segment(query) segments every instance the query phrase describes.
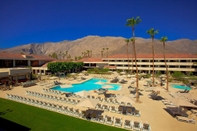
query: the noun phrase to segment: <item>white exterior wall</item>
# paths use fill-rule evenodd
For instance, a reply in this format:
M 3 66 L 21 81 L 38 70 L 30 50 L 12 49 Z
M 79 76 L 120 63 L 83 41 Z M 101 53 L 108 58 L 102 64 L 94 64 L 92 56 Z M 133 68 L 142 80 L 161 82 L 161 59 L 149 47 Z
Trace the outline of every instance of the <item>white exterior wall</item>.
M 166 58 L 167 63 L 169 72 L 170 71 L 176 71 L 193 72 L 197 72 L 197 65 L 194 66 L 194 63 L 191 61 L 193 60 L 197 61 L 197 58 Z M 108 63 L 108 66 L 116 66 L 116 69 L 127 70 L 128 70 L 128 65 L 127 58 L 117 59 L 119 58 L 109 58 L 108 61 L 106 57 L 104 60 L 105 63 Z M 139 58 L 141 59 L 137 59 L 138 70 L 141 71 L 152 71 L 152 61 L 151 63 L 152 58 L 143 58 L 145 59 Z M 155 58 L 154 67 L 155 65 L 155 71 L 166 71 L 164 59 L 162 58 Z M 135 70 L 135 62 L 133 62 L 133 70 Z M 130 69 L 132 69 L 132 62 L 130 62 L 129 65 L 130 65 Z M 181 62 L 181 61 L 185 61 L 186 62 Z M 83 63 L 87 63 L 89 62 L 85 62 Z M 96 63 L 98 62 L 93 62 Z M 131 58 L 130 59 L 131 61 Z M 143 62 L 144 61 L 146 62 Z M 195 67 L 192 67 L 193 66 Z

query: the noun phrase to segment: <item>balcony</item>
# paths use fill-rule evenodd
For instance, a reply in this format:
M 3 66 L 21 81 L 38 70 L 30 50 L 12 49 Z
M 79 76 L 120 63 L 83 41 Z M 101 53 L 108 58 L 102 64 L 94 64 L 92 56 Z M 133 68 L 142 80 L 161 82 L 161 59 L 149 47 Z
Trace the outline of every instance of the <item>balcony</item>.
M 17 75 L 22 74 L 27 74 L 31 72 L 31 69 L 27 68 L 10 68 L 9 70 L 9 74 L 13 76 L 19 74 Z
M 0 78 L 7 77 L 9 76 L 9 74 L 8 70 L 4 69 L 2 70 L 0 70 Z

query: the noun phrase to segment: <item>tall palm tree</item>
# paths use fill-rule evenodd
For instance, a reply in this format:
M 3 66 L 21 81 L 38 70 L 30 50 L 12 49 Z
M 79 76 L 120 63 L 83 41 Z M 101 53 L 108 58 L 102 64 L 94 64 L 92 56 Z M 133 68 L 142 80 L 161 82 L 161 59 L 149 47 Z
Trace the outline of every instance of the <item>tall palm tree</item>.
M 139 102 L 139 88 L 138 73 L 138 68 L 136 55 L 135 42 L 135 26 L 141 22 L 142 21 L 140 17 L 138 15 L 136 18 L 132 17 L 131 19 L 127 19 L 126 24 L 126 26 L 128 26 L 132 28 L 132 37 L 131 42 L 132 40 L 133 50 L 135 59 L 136 73 L 136 102 Z
M 153 62 L 152 60 L 153 65 L 152 78 L 153 78 L 152 85 L 154 87 L 155 80 L 154 79 L 154 38 L 155 34 L 158 34 L 159 33 L 158 30 L 153 29 L 155 28 L 150 28 L 152 29 L 147 30 L 147 35 L 148 33 L 151 37 L 152 41 L 151 45 L 152 43 L 152 48 Z
M 60 51 L 59 55 L 60 59 L 59 57 L 60 61 L 61 59 L 62 52 Z
M 62 58 L 64 61 L 65 55 L 65 53 L 62 53 Z
M 107 59 L 108 57 L 108 49 L 110 48 L 106 48 L 107 52 Z
M 130 72 L 130 68 L 129 59 L 129 52 L 128 51 L 129 39 L 125 39 L 125 40 L 127 47 L 127 55 L 128 67 L 128 72 Z
M 103 55 L 104 57 L 104 52 L 105 48 L 103 48 Z
M 89 57 L 89 50 L 87 50 L 86 53 L 87 53 L 87 57 Z
M 82 52 L 82 57 L 84 57 L 84 52 Z
M 168 67 L 166 62 L 166 58 L 165 54 L 166 56 L 165 51 L 165 43 L 168 39 L 168 37 L 164 36 L 163 38 L 162 36 L 160 40 L 163 44 L 163 51 L 164 59 L 166 70 L 166 89 L 168 92 L 168 84 L 169 80 L 168 75 Z
M 84 52 L 84 56 L 86 59 L 87 55 L 87 52 Z
M 92 57 L 92 50 L 90 50 L 90 57 Z
M 103 49 L 101 52 L 101 56 L 103 59 Z
M 66 50 L 65 55 L 66 57 L 68 54 L 68 50 Z

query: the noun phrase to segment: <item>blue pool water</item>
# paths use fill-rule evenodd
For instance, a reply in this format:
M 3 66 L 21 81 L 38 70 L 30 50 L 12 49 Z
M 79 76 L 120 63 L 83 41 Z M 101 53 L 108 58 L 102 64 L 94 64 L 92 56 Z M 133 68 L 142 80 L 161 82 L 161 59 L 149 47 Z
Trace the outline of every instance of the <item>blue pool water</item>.
M 171 86 L 174 88 L 185 90 L 185 89 L 190 90 L 192 89 L 188 86 L 182 85 L 172 84 Z
M 98 79 L 92 78 L 94 79 L 91 79 L 87 81 L 80 84 L 72 84 L 72 87 L 62 88 L 61 85 L 56 86 L 50 89 L 61 91 L 68 92 L 72 92 L 74 93 L 79 92 L 83 90 L 89 91 L 91 90 L 95 90 L 101 88 L 106 85 L 108 86 L 112 86 L 112 88 L 108 88 L 108 90 L 120 90 L 121 86 L 118 84 L 106 84 L 107 80 L 105 79 Z

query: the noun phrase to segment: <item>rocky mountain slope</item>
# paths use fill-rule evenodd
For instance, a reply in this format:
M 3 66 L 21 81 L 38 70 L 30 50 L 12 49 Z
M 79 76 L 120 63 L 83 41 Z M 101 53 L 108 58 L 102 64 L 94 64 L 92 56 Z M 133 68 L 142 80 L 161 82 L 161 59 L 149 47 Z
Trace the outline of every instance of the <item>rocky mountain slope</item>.
M 48 55 L 54 53 L 55 53 L 59 54 L 60 52 L 65 53 L 67 50 L 69 55 L 70 54 L 72 58 L 76 56 L 82 56 L 82 52 L 87 52 L 87 50 L 92 50 L 92 57 L 101 57 L 101 51 L 105 48 L 108 48 L 108 53 L 109 55 L 118 54 L 126 54 L 127 49 L 126 46 L 125 38 L 119 37 L 108 37 L 92 36 L 88 36 L 83 38 L 72 41 L 51 42 L 41 43 L 33 43 L 15 47 L 4 50 L 0 50 L 2 51 L 11 52 L 21 53 L 22 52 L 28 54 L 43 54 Z M 189 53 L 196 54 L 197 52 L 197 40 L 181 39 L 178 40 L 166 42 L 166 53 L 174 54 L 175 53 Z M 137 38 L 136 39 L 136 49 L 137 53 L 146 54 L 152 53 L 151 46 L 151 39 Z M 155 40 L 155 53 L 162 53 L 162 43 L 157 40 Z M 132 45 L 130 42 L 129 47 L 129 53 L 132 53 Z M 104 55 L 105 57 L 107 53 L 106 49 L 104 51 Z

